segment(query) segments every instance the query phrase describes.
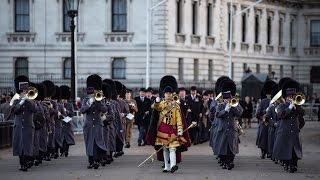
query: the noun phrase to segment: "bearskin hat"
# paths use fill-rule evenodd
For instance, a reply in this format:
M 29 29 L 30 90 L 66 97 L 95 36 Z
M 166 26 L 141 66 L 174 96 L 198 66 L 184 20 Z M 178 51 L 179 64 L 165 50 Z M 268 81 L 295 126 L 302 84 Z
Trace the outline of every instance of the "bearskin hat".
M 56 90 L 55 86 L 53 82 L 48 80 L 46 80 L 42 82 L 45 86 L 46 88 L 46 93 L 45 93 L 47 97 L 53 97 L 55 94 L 55 90 Z
M 230 80 L 230 78 L 226 76 L 222 76 L 218 78 L 215 84 L 215 93 L 218 94 L 221 92 L 221 87 L 220 87 L 223 81 L 228 80 Z
M 221 92 L 226 92 L 230 91 L 232 96 L 235 96 L 236 94 L 236 85 L 234 81 L 230 79 L 228 80 L 226 80 L 222 82 L 221 87 Z
M 163 93 L 164 89 L 168 86 L 170 86 L 173 90 L 173 92 L 177 92 L 178 90 L 178 84 L 175 77 L 170 75 L 165 75 L 167 76 L 162 77 L 160 81 L 160 85 L 159 92 L 162 93 Z
M 55 93 L 53 97 L 51 98 L 55 100 L 60 100 L 61 96 L 60 98 L 61 94 L 59 86 L 55 85 Z
M 17 77 L 14 80 L 15 89 L 16 93 L 20 93 L 20 92 L 28 87 L 29 80 L 28 77 L 22 75 Z
M 115 82 L 113 80 L 109 79 L 105 79 L 104 78 L 103 83 L 105 83 L 109 85 L 111 89 L 110 88 L 111 92 L 111 97 L 112 99 L 116 99 L 117 98 L 117 94 Z
M 292 79 L 291 80 L 287 80 L 283 85 L 282 90 L 282 95 L 284 98 L 288 96 L 292 95 L 300 91 L 300 84 L 296 81 Z
M 89 88 L 93 88 L 95 90 L 102 90 L 102 79 L 99 75 L 95 74 L 88 76 L 86 83 L 88 89 Z
M 46 86 L 42 83 L 38 83 L 37 85 L 38 95 L 36 99 L 37 100 L 44 100 L 44 99 L 46 96 Z
M 69 100 L 71 96 L 71 91 L 70 87 L 66 85 L 62 85 L 61 87 L 60 85 L 60 98 L 65 100 Z

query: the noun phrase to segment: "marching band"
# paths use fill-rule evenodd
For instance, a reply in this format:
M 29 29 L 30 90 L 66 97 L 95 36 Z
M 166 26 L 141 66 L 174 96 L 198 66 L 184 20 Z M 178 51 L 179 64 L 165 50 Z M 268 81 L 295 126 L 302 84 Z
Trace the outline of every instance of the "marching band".
M 163 173 L 169 172 L 173 173 L 178 170 L 178 165 L 182 160 L 182 152 L 187 151 L 191 144 L 196 145 L 209 141 L 209 145 L 222 169 L 230 170 L 236 167 L 234 160 L 239 151 L 240 135 L 244 132 L 239 121 L 245 109 L 241 105 L 235 82 L 227 76 L 221 76 L 215 83 L 214 91 L 208 90 L 200 94 L 196 86 L 192 86 L 188 96 L 184 87 L 179 88 L 176 79 L 172 76 L 165 76 L 161 79 L 159 87 L 159 95 L 152 95 L 152 88 L 140 89 L 139 96 L 132 98 L 132 91 L 120 82 L 109 79 L 102 79 L 98 74 L 88 76 L 86 83 L 86 95 L 83 99 L 79 110 L 83 114 L 84 120 L 83 131 L 86 153 L 88 157 L 88 169 L 97 169 L 101 166 L 112 163 L 114 159 L 124 155 L 124 148 L 130 148 L 131 132 L 134 122 L 138 127 L 139 133 L 138 146 L 152 145 L 156 151 L 151 156 L 141 163 L 139 168 L 156 154 L 158 160 L 163 162 Z M 19 156 L 20 164 L 20 170 L 27 171 L 33 166 L 38 166 L 44 162 L 56 159 L 60 156 L 69 157 L 69 146 L 75 145 L 75 141 L 72 123 L 72 118 L 75 114 L 75 102 L 70 100 L 70 89 L 67 85 L 57 86 L 51 81 L 47 80 L 37 84 L 30 82 L 27 76 L 18 76 L 14 81 L 16 93 L 10 103 L 11 109 L 10 113 L 14 114 L 13 144 L 13 156 Z M 269 158 L 276 164 L 282 165 L 285 171 L 293 173 L 297 171 L 298 160 L 302 158 L 302 148 L 299 134 L 304 125 L 304 111 L 301 106 L 305 101 L 305 97 L 301 90 L 298 82 L 290 78 L 283 78 L 277 83 L 271 80 L 266 81 L 261 91 L 261 101 L 255 114 L 258 121 L 258 128 L 256 144 L 261 150 L 261 159 Z

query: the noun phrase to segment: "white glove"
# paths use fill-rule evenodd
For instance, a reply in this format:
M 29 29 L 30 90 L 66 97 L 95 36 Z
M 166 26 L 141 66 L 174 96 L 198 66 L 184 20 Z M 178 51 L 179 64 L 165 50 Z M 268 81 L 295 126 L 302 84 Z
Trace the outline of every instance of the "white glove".
M 178 136 L 182 136 L 183 135 L 183 131 L 182 130 L 178 130 Z
M 229 112 L 231 107 L 229 104 L 227 104 L 224 110 L 227 112 Z
M 58 112 L 58 116 L 61 116 L 61 112 L 59 110 Z
M 93 104 L 94 100 L 94 98 L 90 98 L 89 101 L 89 106 L 91 106 Z
M 291 111 L 294 107 L 295 109 L 295 105 L 292 103 L 290 103 L 289 108 Z
M 161 99 L 158 97 L 156 99 L 157 104 L 158 103 L 159 103 Z
M 23 105 L 25 103 L 26 97 L 22 98 L 22 99 L 19 103 L 19 105 Z

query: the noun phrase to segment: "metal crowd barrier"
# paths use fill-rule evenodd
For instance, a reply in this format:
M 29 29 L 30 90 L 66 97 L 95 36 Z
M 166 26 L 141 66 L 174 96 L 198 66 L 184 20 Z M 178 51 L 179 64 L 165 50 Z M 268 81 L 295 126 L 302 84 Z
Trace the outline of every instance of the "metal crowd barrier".
M 77 134 L 82 134 L 83 132 L 84 119 L 82 114 L 78 111 L 75 111 L 76 115 L 72 117 L 72 125 L 74 129 L 74 133 Z
M 4 148 L 11 147 L 12 143 L 12 139 L 13 123 L 14 125 L 13 121 L 8 121 L 4 122 L 0 122 L 0 149 Z
M 318 113 L 320 105 L 319 103 L 315 104 L 316 103 L 305 103 L 304 105 L 303 103 L 303 108 L 305 111 L 305 115 L 304 117 L 306 121 L 318 121 Z

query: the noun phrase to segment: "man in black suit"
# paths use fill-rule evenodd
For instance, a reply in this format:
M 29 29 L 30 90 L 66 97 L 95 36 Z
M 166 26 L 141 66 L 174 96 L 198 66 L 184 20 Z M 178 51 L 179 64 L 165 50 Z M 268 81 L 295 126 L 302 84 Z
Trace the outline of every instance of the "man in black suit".
M 200 125 L 200 121 L 202 116 L 203 103 L 201 98 L 198 94 L 197 96 L 197 88 L 194 86 L 192 86 L 191 89 L 191 93 L 187 98 L 188 109 L 187 112 L 187 119 L 188 127 L 193 121 L 197 122 L 198 125 Z M 200 137 L 199 134 L 201 127 L 197 126 L 196 128 L 193 128 L 189 130 L 191 141 L 195 144 L 193 145 L 199 144 Z
M 179 93 L 180 105 L 183 116 L 186 117 L 187 115 L 188 106 L 187 102 L 186 89 L 184 87 L 180 87 L 182 88 L 179 88 Z
M 136 116 L 135 121 L 138 126 L 139 131 L 138 146 L 144 146 L 146 143 L 146 132 L 147 132 L 150 121 L 151 101 L 150 99 L 146 97 L 146 90 L 145 88 L 141 88 L 139 92 L 139 96 L 135 97 L 135 100 L 137 104 L 138 111 L 136 114 Z

